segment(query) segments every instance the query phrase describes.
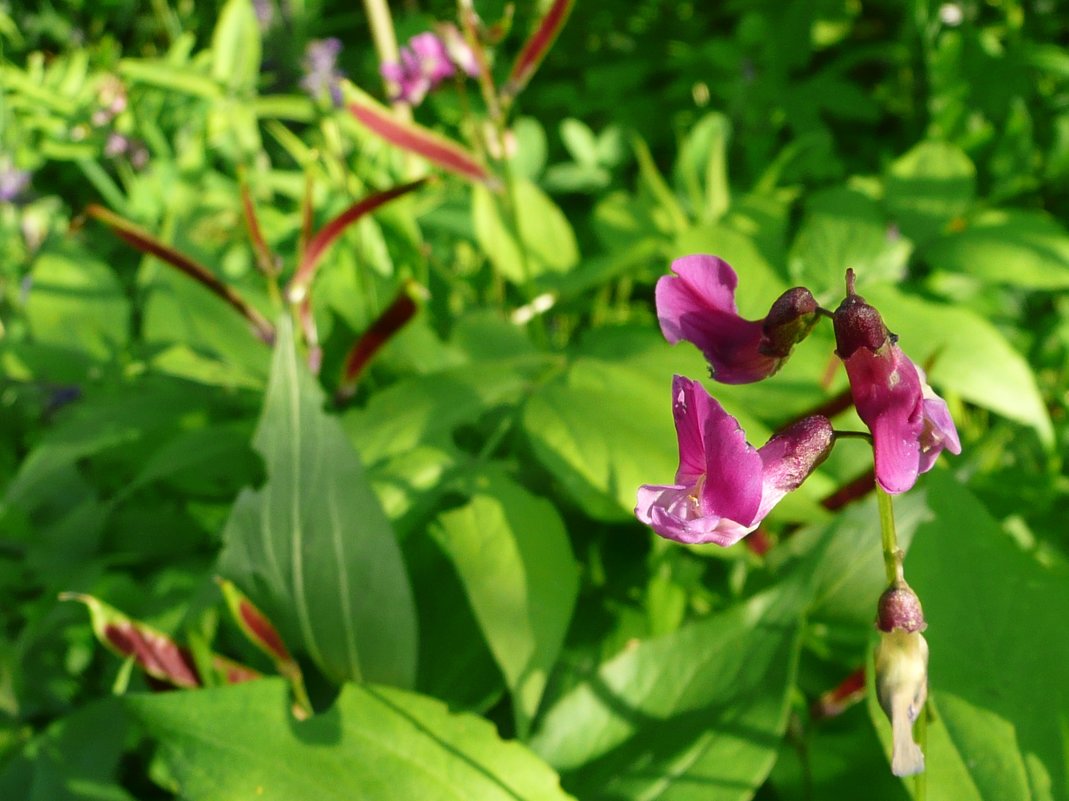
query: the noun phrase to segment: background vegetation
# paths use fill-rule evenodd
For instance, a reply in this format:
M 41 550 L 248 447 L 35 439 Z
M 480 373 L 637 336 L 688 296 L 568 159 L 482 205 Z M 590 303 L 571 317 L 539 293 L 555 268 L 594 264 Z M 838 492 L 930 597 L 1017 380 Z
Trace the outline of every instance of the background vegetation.
M 7 799 L 306 798 L 740 799 L 744 798 L 1069 799 L 1067 480 L 1069 288 L 1069 6 L 1056 0 L 964 2 L 577 2 L 560 36 L 503 123 L 505 159 L 478 82 L 444 84 L 413 117 L 481 154 L 495 180 L 464 181 L 381 139 L 331 98 L 386 102 L 363 6 L 324 0 L 0 3 L 0 797 Z M 896 503 L 911 583 L 925 604 L 932 656 L 925 782 L 895 780 L 887 766 L 888 727 L 860 675 L 871 659 L 882 566 L 868 446 L 848 441 L 747 540 L 729 550 L 660 541 L 631 516 L 638 484 L 668 482 L 677 463 L 670 404 L 671 376 L 708 373 L 695 348 L 667 346 L 657 327 L 651 289 L 674 257 L 697 252 L 720 254 L 738 270 L 740 312 L 758 319 L 784 288 L 803 283 L 827 306 L 841 299 L 846 267 L 951 408 L 964 445 Z M 829 325 L 822 325 L 775 378 L 749 387 L 708 386 L 758 445 L 784 423 L 843 396 Z M 281 297 L 314 233 L 363 198 L 426 175 L 439 175 L 335 233 L 302 310 Z M 522 1 L 490 50 L 497 87 L 549 4 Z M 267 321 L 267 337 L 200 282 L 172 268 L 173 251 L 192 257 Z M 450 2 L 401 2 L 393 9 L 399 41 L 458 15 Z M 342 42 L 336 63 L 309 74 L 308 47 L 331 36 Z M 95 637 L 122 651 L 116 630 L 147 646 L 138 659 L 116 659 Z M 508 18 L 504 3 L 476 3 L 485 24 Z M 366 355 L 382 344 L 364 370 L 345 372 L 354 344 Z M 275 649 L 249 602 L 277 628 L 288 650 Z M 244 198 L 255 208 L 262 241 L 248 232 Z M 838 404 L 837 426 L 861 428 L 852 410 Z

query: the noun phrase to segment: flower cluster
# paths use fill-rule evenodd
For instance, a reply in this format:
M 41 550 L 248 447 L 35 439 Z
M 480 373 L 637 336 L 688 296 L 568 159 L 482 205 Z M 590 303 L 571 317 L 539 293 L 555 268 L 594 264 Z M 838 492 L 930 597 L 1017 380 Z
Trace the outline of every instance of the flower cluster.
M 337 67 L 338 58 L 341 54 L 342 44 L 339 39 L 333 37 L 325 39 L 309 41 L 302 64 L 304 74 L 300 82 L 301 88 L 314 98 L 318 98 L 325 93 L 329 95 L 334 106 L 339 108 L 343 103 L 341 81 L 344 75 Z
M 456 75 L 459 71 L 471 77 L 479 76 L 479 67 L 475 55 L 455 26 L 444 24 L 439 27 L 439 33 L 424 32 L 411 38 L 405 47 L 401 48 L 398 62 L 386 62 L 381 65 L 381 73 L 393 86 L 392 100 L 402 101 L 414 106 L 419 105 L 429 92 L 446 80 Z
M 847 271 L 847 296 L 834 313 L 820 308 L 810 290 L 797 286 L 778 297 L 762 320 L 744 320 L 735 305 L 736 274 L 726 262 L 714 256 L 692 255 L 674 261 L 671 275 L 660 278 L 655 291 L 658 320 L 668 342 L 690 341 L 707 357 L 713 380 L 733 384 L 752 383 L 772 376 L 823 315 L 833 320 L 839 357 L 845 366 L 857 412 L 872 434 L 877 484 L 887 493 L 898 494 L 911 488 L 920 474 L 930 469 L 941 450 L 961 452 L 957 433 L 945 402 L 932 391 L 922 370 L 907 358 L 875 309 L 855 292 L 853 271 Z M 676 376 L 673 386 L 673 405 L 679 449 L 679 465 L 673 485 L 644 485 L 639 489 L 636 516 L 663 537 L 687 543 L 733 544 L 755 529 L 778 501 L 798 487 L 829 454 L 835 438 L 829 419 L 821 416 L 807 417 L 778 433 L 758 450 L 748 443 L 736 420 L 695 381 Z

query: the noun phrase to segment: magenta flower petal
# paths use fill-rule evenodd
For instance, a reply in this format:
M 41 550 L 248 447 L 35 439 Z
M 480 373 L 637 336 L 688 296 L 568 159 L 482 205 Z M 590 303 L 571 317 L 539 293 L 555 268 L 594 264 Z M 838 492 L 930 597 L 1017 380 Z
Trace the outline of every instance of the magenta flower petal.
M 697 346 L 709 361 L 714 379 L 726 383 L 746 383 L 759 380 L 773 373 L 780 362 L 774 357 L 762 354 L 759 350 L 763 335 L 762 324 L 741 318 L 737 313 L 734 296 L 737 285 L 737 276 L 729 265 L 717 257 L 702 255 L 692 255 L 675 260 L 672 264 L 673 276 L 664 276 L 658 280 L 655 292 L 657 311 L 663 335 L 672 344 L 684 339 Z
M 655 295 L 658 316 L 663 334 L 671 344 L 685 339 L 700 348 L 710 365 L 712 376 L 716 381 L 735 384 L 759 381 L 775 373 L 789 355 L 795 344 L 807 336 L 818 318 L 818 305 L 809 290 L 799 287 L 788 290 L 774 303 L 765 319 L 758 321 L 744 320 L 737 312 L 735 302 L 737 276 L 727 263 L 714 256 L 692 255 L 675 260 L 672 265 L 675 275 L 662 277 L 657 283 Z
M 676 376 L 673 383 L 673 404 L 680 455 L 675 485 L 643 485 L 638 491 L 635 515 L 661 536 L 688 544 L 715 543 L 724 546 L 733 544 L 753 530 L 784 495 L 797 487 L 826 456 L 832 441 L 830 423 L 823 417 L 808 418 L 773 438 L 759 453 L 748 443 L 736 420 L 711 397 L 700 383 Z
M 877 483 L 888 493 L 897 494 L 907 491 L 914 485 L 919 474 L 931 469 L 939 453 L 945 448 L 954 453 L 960 453 L 960 442 L 945 402 L 935 394 L 927 384 L 923 373 L 903 352 L 884 324 L 877 310 L 854 292 L 852 271 L 848 271 L 848 295 L 834 315 L 837 351 L 846 368 L 857 413 L 872 433 Z

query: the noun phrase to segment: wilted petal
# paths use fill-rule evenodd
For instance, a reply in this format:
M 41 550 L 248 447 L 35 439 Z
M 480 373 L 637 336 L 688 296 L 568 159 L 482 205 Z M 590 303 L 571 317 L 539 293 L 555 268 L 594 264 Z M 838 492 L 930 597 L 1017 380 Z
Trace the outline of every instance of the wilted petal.
M 876 655 L 876 683 L 879 702 L 892 724 L 892 772 L 897 776 L 913 775 L 924 770 L 924 754 L 912 737 L 912 727 L 923 709 L 927 694 L 928 645 L 920 632 L 908 632 L 897 629 L 888 633 L 881 633 Z

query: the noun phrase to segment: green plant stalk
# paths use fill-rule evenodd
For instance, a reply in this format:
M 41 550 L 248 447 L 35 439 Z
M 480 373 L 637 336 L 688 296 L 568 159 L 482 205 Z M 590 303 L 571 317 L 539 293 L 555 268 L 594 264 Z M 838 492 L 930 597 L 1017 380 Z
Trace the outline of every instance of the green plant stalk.
M 897 576 L 897 563 L 896 556 L 898 549 L 893 509 L 891 496 L 879 486 L 877 481 L 876 486 L 880 520 L 883 556 L 888 581 L 888 585 L 894 584 Z
M 364 5 L 376 50 L 380 63 L 399 62 L 399 50 L 391 14 L 386 0 L 364 0 Z M 411 110 L 407 103 L 392 100 L 391 107 L 397 115 L 406 120 L 411 120 Z

